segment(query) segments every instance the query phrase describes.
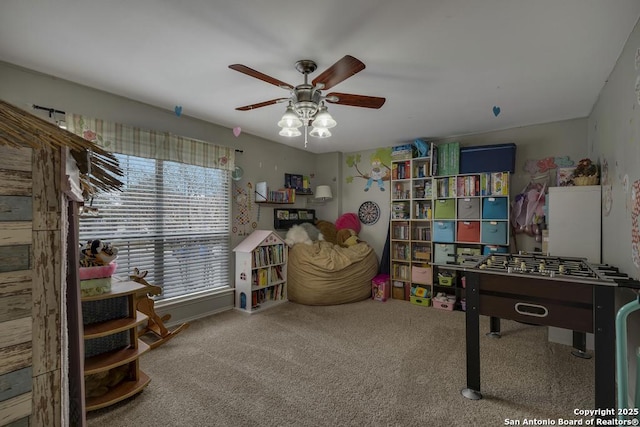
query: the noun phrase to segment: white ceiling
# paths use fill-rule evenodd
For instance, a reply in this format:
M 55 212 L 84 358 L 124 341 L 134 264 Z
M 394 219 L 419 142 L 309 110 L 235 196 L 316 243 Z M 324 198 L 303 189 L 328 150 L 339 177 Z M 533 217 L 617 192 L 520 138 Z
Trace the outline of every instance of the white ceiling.
M 293 66 L 298 59 L 312 59 L 319 65 L 310 80 L 348 53 L 367 64 L 364 70 L 334 87 L 331 91 L 386 97 L 386 104 L 379 110 L 329 104 L 329 110 L 338 123 L 330 139 L 309 139 L 308 151 L 319 153 L 337 151 L 349 152 L 398 144 L 418 138 L 454 136 L 587 116 L 640 15 L 639 0 L 267 0 L 55 0 L 1 0 L 0 5 L 0 60 L 174 111 L 174 106 L 182 106 L 184 114 L 302 149 L 304 139 L 279 137 L 277 123 L 287 104 L 277 104 L 246 112 L 235 111 L 236 107 L 288 96 L 288 91 L 227 68 L 229 64 L 240 63 L 295 86 L 304 80 Z M 502 111 L 496 117 L 492 111 L 495 105 Z

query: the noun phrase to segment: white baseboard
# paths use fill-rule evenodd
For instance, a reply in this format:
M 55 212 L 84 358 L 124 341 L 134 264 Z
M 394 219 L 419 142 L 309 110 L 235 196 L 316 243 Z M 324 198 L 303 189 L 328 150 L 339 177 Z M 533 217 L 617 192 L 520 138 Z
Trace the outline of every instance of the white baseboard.
M 182 298 L 178 298 L 166 301 L 160 301 L 155 304 L 156 313 L 161 317 L 166 314 L 170 314 L 172 316 L 165 326 L 171 327 L 225 311 L 233 309 L 234 305 L 234 288 L 225 288 L 225 289 L 197 296 Z
M 570 346 L 573 346 L 573 331 L 565 329 L 553 327 L 548 327 L 548 341 L 551 342 L 563 344 Z M 594 336 L 590 333 L 586 333 L 586 346 L 587 350 L 594 350 Z

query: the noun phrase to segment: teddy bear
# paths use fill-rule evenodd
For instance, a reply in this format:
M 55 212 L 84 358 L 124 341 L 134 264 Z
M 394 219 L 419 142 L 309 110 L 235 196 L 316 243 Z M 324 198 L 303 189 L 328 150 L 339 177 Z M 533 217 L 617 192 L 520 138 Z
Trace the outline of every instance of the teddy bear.
M 347 228 L 337 230 L 336 237 L 336 243 L 343 247 L 349 247 L 361 242 L 355 230 Z
M 337 243 L 336 239 L 336 235 L 337 231 L 335 224 L 329 221 L 323 220 L 316 220 L 315 226 L 318 228 L 326 241 L 335 244 Z

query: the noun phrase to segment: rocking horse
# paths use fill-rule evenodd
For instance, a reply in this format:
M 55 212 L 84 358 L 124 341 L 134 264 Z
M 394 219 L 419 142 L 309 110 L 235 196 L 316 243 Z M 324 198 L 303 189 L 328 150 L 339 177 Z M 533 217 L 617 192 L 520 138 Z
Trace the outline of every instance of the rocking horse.
M 153 349 L 168 341 L 180 332 L 188 328 L 189 323 L 184 323 L 171 330 L 164 326 L 164 322 L 167 322 L 171 317 L 170 313 L 160 317 L 155 311 L 154 306 L 155 302 L 151 297 L 154 295 L 159 295 L 163 292 L 160 286 L 150 284 L 144 279 L 149 271 L 141 271 L 137 268 L 134 268 L 134 274 L 130 275 L 130 279 L 147 287 L 148 291 L 145 296 L 140 297 L 136 304 L 137 310 L 148 316 L 148 321 L 147 326 L 140 331 L 139 336 Z

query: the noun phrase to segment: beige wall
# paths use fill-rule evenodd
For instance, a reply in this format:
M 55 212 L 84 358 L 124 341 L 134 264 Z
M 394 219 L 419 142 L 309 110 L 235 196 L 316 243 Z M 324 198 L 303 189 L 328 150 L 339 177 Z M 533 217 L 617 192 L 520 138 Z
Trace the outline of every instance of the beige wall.
M 602 249 L 603 262 L 619 267 L 623 272 L 638 279 L 640 271 L 640 255 L 638 247 L 633 245 L 633 234 L 640 235 L 640 229 L 633 212 L 640 213 L 640 195 L 633 195 L 634 182 L 640 184 L 640 101 L 640 65 L 637 61 L 636 57 L 640 44 L 640 24 L 636 24 L 612 72 L 602 90 L 588 121 L 588 139 L 589 155 L 607 166 L 603 179 Z M 640 312 L 637 311 L 630 315 L 628 326 L 629 338 L 628 342 L 629 378 L 629 389 L 633 390 L 636 375 L 635 356 L 636 349 L 640 346 Z M 619 306 L 637 297 L 634 293 L 628 291 L 619 293 L 617 301 Z

